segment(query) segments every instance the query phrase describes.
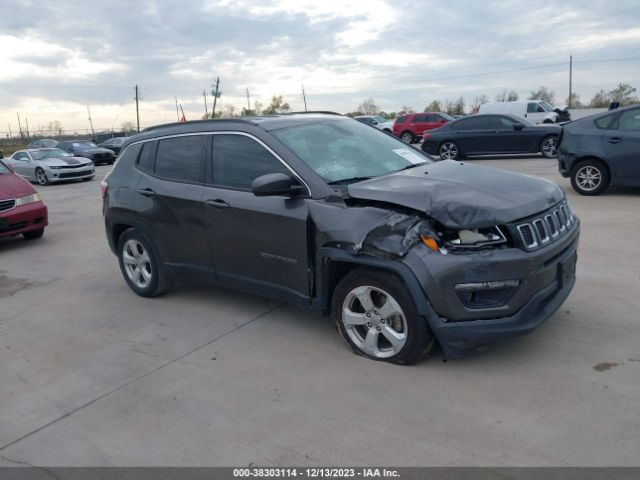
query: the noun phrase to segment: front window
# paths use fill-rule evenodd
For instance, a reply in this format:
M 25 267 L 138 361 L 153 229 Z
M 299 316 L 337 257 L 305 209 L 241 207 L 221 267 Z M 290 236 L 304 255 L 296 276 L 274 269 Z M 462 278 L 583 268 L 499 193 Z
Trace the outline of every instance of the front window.
M 71 155 L 60 149 L 52 149 L 54 150 L 35 151 L 31 153 L 34 160 L 40 160 L 45 158 L 66 157 Z
M 367 127 L 358 122 L 348 121 L 332 121 L 296 126 L 273 131 L 274 135 L 328 183 L 350 183 L 360 180 L 380 176 L 421 164 L 432 163 L 432 159 L 418 150 L 408 146 L 404 143 L 375 129 Z

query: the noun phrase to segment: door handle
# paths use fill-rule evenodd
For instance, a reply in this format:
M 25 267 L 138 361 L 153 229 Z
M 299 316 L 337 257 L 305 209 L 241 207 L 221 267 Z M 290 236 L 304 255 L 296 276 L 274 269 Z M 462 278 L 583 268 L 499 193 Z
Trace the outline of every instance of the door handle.
M 222 209 L 225 208 L 229 208 L 230 206 L 228 203 L 221 199 L 207 199 L 205 202 L 206 206 L 214 208 Z
M 608 140 L 609 143 L 614 144 L 620 143 L 622 140 L 618 137 L 613 137 Z
M 146 188 L 142 189 L 136 190 L 138 191 L 136 192 L 144 196 L 149 197 L 153 196 L 156 194 L 155 191 L 150 188 Z

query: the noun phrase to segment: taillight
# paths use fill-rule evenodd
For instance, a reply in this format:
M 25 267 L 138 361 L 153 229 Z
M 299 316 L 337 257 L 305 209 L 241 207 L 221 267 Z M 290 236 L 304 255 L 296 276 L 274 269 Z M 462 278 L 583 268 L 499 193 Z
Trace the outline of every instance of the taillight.
M 429 133 L 425 131 L 424 133 L 423 131 L 423 140 L 427 140 L 425 139 L 429 138 L 430 134 Z
M 104 199 L 108 191 L 108 182 L 107 184 L 106 180 L 103 180 L 100 185 L 102 199 L 103 197 Z

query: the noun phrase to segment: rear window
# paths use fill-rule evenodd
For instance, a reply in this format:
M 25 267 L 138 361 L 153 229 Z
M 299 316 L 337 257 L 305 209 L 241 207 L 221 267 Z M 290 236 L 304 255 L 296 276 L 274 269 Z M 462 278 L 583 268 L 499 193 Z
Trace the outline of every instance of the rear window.
M 618 112 L 614 112 L 616 113 L 606 115 L 595 120 L 594 119 L 594 123 L 598 129 L 607 129 L 611 122 L 613 118 Z

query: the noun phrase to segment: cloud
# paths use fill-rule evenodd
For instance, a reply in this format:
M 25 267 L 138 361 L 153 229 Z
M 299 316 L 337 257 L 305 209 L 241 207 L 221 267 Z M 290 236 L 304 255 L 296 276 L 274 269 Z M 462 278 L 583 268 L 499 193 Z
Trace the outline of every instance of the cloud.
M 91 105 L 94 122 L 99 128 L 134 120 L 133 87 L 140 84 L 143 99 L 141 107 L 143 126 L 175 118 L 174 96 L 182 102 L 188 118 L 198 118 L 204 111 L 202 95 L 216 76 L 221 76 L 222 104 L 246 105 L 245 88 L 249 88 L 252 100 L 267 102 L 272 95 L 282 94 L 294 109 L 302 109 L 301 86 L 304 82 L 310 108 L 348 111 L 370 96 L 386 110 L 397 110 L 402 104 L 422 108 L 433 99 L 494 95 L 501 88 L 515 89 L 523 95 L 542 84 L 550 87 L 562 99 L 568 91 L 568 55 L 574 54 L 574 89 L 586 99 L 601 88 L 609 90 L 622 81 L 640 85 L 640 62 L 606 61 L 640 56 L 640 12 L 635 1 L 566 0 L 562 3 L 541 0 L 533 4 L 517 1 L 464 2 L 460 1 L 370 0 L 366 2 L 345 0 L 262 0 L 204 0 L 199 2 L 164 0 L 93 2 L 66 0 L 54 2 L 16 0 L 0 17 L 0 72 L 0 127 L 14 121 L 16 110 L 42 124 L 57 118 L 69 128 L 87 128 L 86 105 Z

